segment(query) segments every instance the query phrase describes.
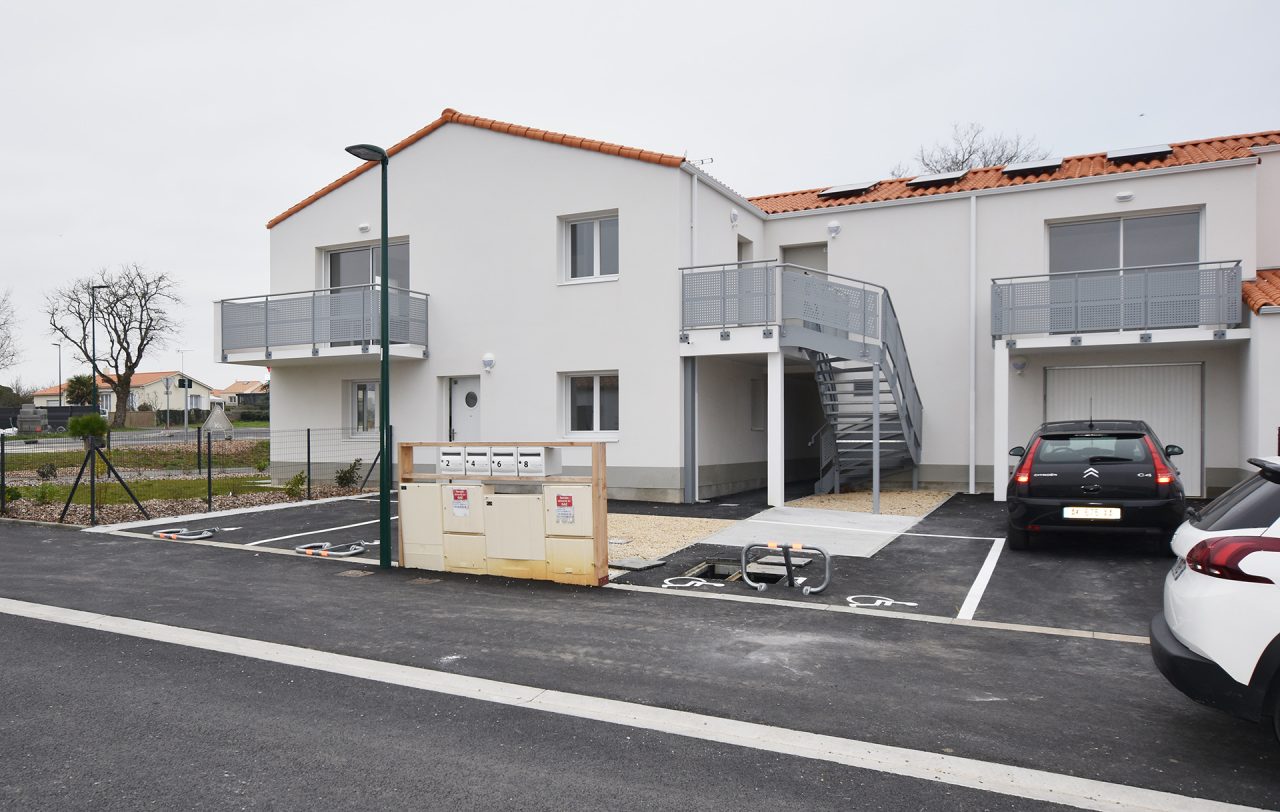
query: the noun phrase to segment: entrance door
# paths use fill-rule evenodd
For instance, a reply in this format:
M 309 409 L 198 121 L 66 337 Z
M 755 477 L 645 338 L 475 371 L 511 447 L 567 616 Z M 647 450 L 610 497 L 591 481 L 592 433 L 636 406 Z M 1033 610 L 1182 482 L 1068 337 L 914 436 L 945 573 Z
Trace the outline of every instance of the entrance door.
M 1182 446 L 1186 454 L 1171 460 L 1174 467 L 1178 468 L 1187 496 L 1203 496 L 1202 431 L 1202 364 L 1169 364 L 1146 366 L 1106 366 L 1045 368 L 1045 421 L 1088 420 L 1091 407 L 1094 420 L 1135 419 L 1147 421 L 1162 443 Z
M 475 376 L 450 378 L 450 409 L 449 428 L 450 440 L 460 442 L 477 441 L 481 439 L 480 376 Z

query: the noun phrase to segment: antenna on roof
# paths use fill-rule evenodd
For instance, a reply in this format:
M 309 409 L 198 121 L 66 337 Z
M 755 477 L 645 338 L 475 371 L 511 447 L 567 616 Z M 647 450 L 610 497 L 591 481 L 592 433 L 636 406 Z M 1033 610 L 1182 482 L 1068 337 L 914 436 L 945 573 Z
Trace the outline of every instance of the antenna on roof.
M 714 162 L 714 157 L 709 157 L 705 158 L 686 161 L 691 165 L 696 166 L 708 165 Z

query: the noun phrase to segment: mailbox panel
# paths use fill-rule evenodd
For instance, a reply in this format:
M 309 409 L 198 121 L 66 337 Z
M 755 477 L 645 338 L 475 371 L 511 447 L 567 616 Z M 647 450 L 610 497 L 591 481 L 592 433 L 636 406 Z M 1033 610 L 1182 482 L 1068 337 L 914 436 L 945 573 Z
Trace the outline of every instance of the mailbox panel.
M 492 477 L 513 477 L 517 475 L 516 447 L 493 447 L 490 454 Z
M 554 476 L 561 474 L 560 448 L 534 447 L 517 447 L 516 455 L 518 475 L 535 477 Z
M 492 476 L 490 447 L 476 447 L 466 446 L 465 451 L 465 460 L 466 476 L 471 477 L 487 477 Z
M 483 534 L 485 530 L 484 517 L 485 505 L 484 498 L 492 490 L 482 485 L 447 484 L 440 486 L 442 521 L 442 528 L 445 533 L 466 533 Z
M 547 536 L 580 537 L 591 538 L 593 534 L 592 488 L 588 485 L 564 485 L 546 484 L 544 488 L 544 500 L 545 532 Z
M 456 476 L 463 476 L 465 472 L 465 458 L 464 449 L 460 447 L 441 447 L 439 453 L 437 471 L 442 474 L 448 474 Z

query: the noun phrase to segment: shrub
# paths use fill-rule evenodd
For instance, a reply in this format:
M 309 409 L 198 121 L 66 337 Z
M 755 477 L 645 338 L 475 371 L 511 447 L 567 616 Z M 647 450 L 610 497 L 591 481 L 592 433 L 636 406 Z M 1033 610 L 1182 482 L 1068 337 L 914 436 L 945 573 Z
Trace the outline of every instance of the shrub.
M 43 482 L 35 488 L 33 496 L 34 501 L 40 505 L 45 505 L 54 501 L 57 495 L 57 490 L 56 486 L 48 482 Z
M 40 480 L 45 481 L 51 480 L 57 477 L 57 469 L 54 463 L 47 462 L 37 467 L 36 474 Z
M 288 480 L 285 483 L 283 487 L 284 493 L 292 499 L 297 499 L 302 497 L 304 488 L 306 484 L 306 475 L 305 471 L 299 471 Z
M 12 486 L 6 486 L 6 496 L 7 502 L 11 503 L 17 501 L 22 498 L 22 493 L 19 488 Z
M 241 410 L 234 419 L 242 421 L 269 421 L 269 411 L 251 410 Z
M 254 461 L 253 466 L 258 473 L 265 473 L 270 467 L 270 459 L 258 459 Z
M 73 436 L 87 438 L 91 437 L 100 439 L 106 436 L 108 429 L 107 421 L 98 413 L 78 415 L 71 418 L 68 423 L 68 433 Z
M 362 458 L 356 458 L 350 466 L 336 470 L 334 480 L 336 485 L 340 487 L 347 488 L 355 487 L 358 481 L 362 462 Z
M 137 411 L 144 412 L 150 412 L 154 411 L 154 407 L 149 403 L 144 402 L 138 406 Z

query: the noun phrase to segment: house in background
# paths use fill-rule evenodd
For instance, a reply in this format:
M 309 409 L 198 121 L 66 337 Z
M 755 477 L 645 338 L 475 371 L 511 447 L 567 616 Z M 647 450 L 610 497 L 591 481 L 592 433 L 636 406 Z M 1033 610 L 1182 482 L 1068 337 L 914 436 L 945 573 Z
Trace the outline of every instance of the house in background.
M 213 390 L 213 396 L 220 399 L 229 406 L 266 407 L 269 402 L 269 382 L 254 380 L 236 380 L 226 388 Z
M 1218 138 L 921 177 L 888 179 L 746 198 L 682 158 L 445 111 L 441 117 L 389 150 L 392 420 L 397 440 L 606 440 L 611 497 L 685 502 L 767 485 L 770 504 L 782 503 L 785 481 L 807 481 L 820 491 L 875 475 L 1003 495 L 1009 450 L 1043 420 L 1087 416 L 1148 419 L 1163 441 L 1188 449 L 1180 462 L 1189 494 L 1214 492 L 1242 477 L 1247 457 L 1273 452 L 1280 418 L 1280 380 L 1265 363 L 1280 352 L 1280 303 L 1264 269 L 1279 267 L 1280 132 Z M 217 361 L 271 367 L 274 393 L 272 431 L 331 427 L 356 448 L 376 437 L 378 411 L 379 175 L 375 164 L 362 164 L 270 221 L 271 293 L 215 303 Z
M 143 403 L 157 411 L 169 409 L 181 411 L 183 407 L 184 397 L 189 409 L 203 410 L 210 408 L 212 391 L 209 386 L 179 371 L 139 372 L 133 374 L 128 407 L 129 411 L 136 411 Z M 58 406 L 60 393 L 65 387 L 65 382 L 60 386 L 47 387 L 34 393 L 34 403 L 38 406 Z M 110 413 L 115 409 L 115 394 L 104 380 L 98 377 L 99 408 Z M 190 388 L 181 388 L 178 382 L 180 378 L 190 381 Z M 170 389 L 166 395 L 166 385 Z

